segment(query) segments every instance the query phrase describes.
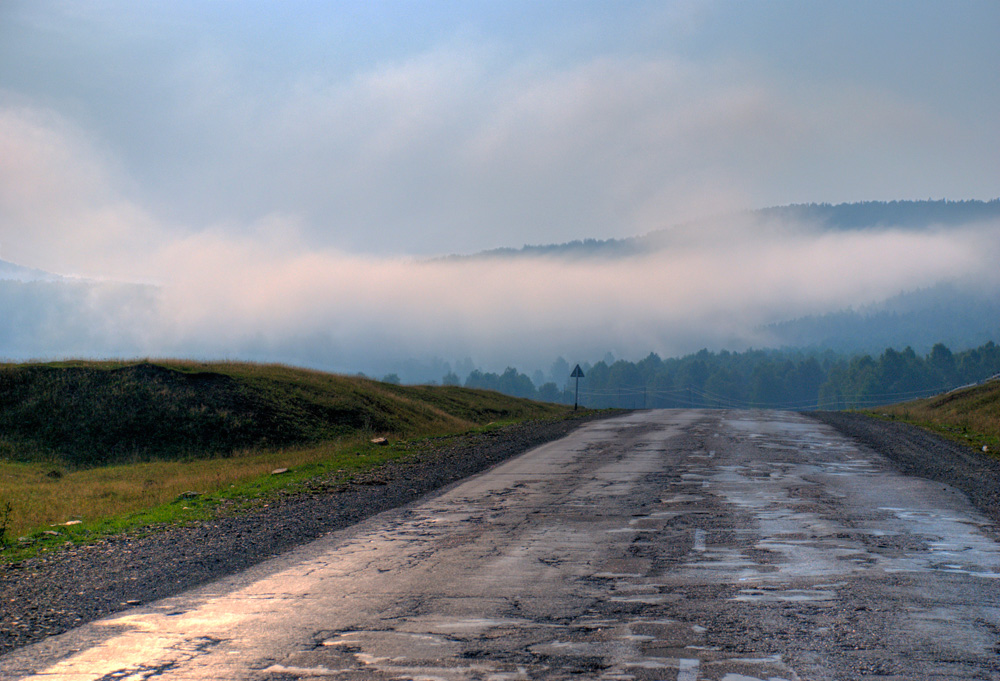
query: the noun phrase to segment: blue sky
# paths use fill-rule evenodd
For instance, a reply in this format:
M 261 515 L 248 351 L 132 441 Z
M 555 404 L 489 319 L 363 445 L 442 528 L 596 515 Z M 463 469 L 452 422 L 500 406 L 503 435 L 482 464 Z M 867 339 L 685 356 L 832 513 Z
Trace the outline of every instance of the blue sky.
M 981 267 L 982 233 L 952 247 L 929 242 L 900 245 L 914 262 L 876 273 L 859 271 L 846 288 L 835 274 L 867 260 L 874 242 L 805 243 L 749 223 L 702 239 L 696 257 L 621 271 L 449 272 L 417 267 L 416 258 L 508 246 L 630 236 L 732 211 L 793 203 L 937 198 L 986 200 L 1000 195 L 1000 78 L 1000 4 L 994 0 L 789 2 L 665 1 L 299 2 L 6 0 L 0 4 L 0 258 L 61 273 L 162 284 L 169 293 L 162 315 L 191 336 L 227 338 L 219 328 L 253 337 L 278 317 L 294 332 L 339 324 L 350 313 L 362 320 L 335 333 L 362 356 L 386 301 L 408 288 L 393 315 L 430 315 L 421 300 L 448 300 L 435 324 L 456 320 L 448 335 L 451 357 L 493 343 L 492 356 L 502 358 L 524 333 L 516 322 L 535 319 L 537 334 L 549 333 L 548 319 L 577 335 L 594 331 L 553 313 L 577 302 L 537 291 L 593 277 L 593 318 L 620 317 L 595 336 L 594 348 L 608 349 L 625 333 L 634 352 L 688 350 L 662 340 L 661 328 L 686 325 L 694 348 L 704 334 L 732 335 L 719 318 L 742 326 L 869 301 Z M 669 265 L 690 273 L 677 316 L 635 333 L 636 319 L 657 316 L 656 297 L 634 311 L 620 300 Z M 786 271 L 738 268 L 737 244 L 769 262 L 780 254 L 800 260 Z M 426 329 L 398 353 L 436 352 L 443 339 Z M 484 300 L 502 309 L 493 326 L 478 315 Z M 514 278 L 524 290 L 502 290 Z

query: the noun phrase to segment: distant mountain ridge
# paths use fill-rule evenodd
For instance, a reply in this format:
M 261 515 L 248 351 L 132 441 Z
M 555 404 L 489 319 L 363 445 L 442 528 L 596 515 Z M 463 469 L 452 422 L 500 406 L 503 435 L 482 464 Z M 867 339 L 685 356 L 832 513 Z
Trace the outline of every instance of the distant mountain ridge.
M 1000 298 L 995 291 L 969 291 L 950 283 L 943 283 L 928 288 L 901 293 L 877 304 L 768 324 L 756 330 L 768 340 L 767 347 L 784 348 L 828 349 L 845 354 L 863 353 L 877 354 L 889 347 L 902 348 L 910 345 L 917 353 L 928 353 L 936 343 L 943 343 L 951 348 L 962 350 L 1000 339 Z
M 671 235 L 684 228 L 715 224 L 745 218 L 760 222 L 779 221 L 804 223 L 816 226 L 822 230 L 837 231 L 894 228 L 917 230 L 939 225 L 952 226 L 1000 219 L 1000 198 L 986 201 L 974 200 L 871 201 L 839 204 L 818 203 L 796 204 L 745 211 L 724 216 L 681 224 L 653 231 L 644 235 L 617 239 L 586 239 L 557 244 L 525 245 L 519 248 L 506 247 L 489 250 L 470 255 L 449 255 L 444 260 L 523 257 L 591 257 L 614 258 L 641 254 L 669 246 Z
M 787 206 L 761 209 L 753 212 L 759 216 L 792 219 L 811 222 L 836 230 L 846 230 L 888 227 L 923 228 L 935 225 L 953 225 L 1000 219 L 1000 198 L 987 201 L 971 200 L 950 201 L 946 200 L 906 201 L 873 201 L 837 204 L 792 204 Z

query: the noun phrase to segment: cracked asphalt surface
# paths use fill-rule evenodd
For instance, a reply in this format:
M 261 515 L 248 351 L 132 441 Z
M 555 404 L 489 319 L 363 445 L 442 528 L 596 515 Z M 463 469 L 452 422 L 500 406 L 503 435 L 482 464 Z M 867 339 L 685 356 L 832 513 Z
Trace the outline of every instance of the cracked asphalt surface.
M 95 622 L 0 657 L 0 679 L 598 679 L 751 681 L 755 679 L 1000 679 L 1000 547 L 997 526 L 955 486 L 902 474 L 888 459 L 816 420 L 792 412 L 648 411 L 596 422 L 412 505 L 389 511 L 229 578 Z

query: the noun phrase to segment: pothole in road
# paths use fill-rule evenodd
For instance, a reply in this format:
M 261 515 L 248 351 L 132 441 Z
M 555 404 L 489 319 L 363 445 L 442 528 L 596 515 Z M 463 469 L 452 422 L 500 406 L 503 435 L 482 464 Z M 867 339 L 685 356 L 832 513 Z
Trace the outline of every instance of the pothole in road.
M 410 662 L 434 662 L 444 657 L 454 657 L 459 651 L 458 643 L 442 636 L 428 633 L 414 633 L 394 631 L 354 631 L 342 633 L 330 639 L 323 641 L 322 646 L 341 647 L 353 653 L 358 660 L 368 665 L 374 665 L 403 660 Z

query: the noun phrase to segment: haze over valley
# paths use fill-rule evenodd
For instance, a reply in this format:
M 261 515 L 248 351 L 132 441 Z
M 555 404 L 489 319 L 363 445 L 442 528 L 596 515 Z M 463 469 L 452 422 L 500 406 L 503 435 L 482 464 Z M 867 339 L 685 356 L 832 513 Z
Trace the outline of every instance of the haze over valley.
M 558 355 L 593 363 L 607 354 L 636 360 L 653 351 L 667 358 L 702 349 L 741 351 L 751 347 L 828 347 L 843 352 L 878 352 L 887 347 L 913 345 L 923 353 L 938 341 L 962 350 L 998 337 L 998 218 L 948 225 L 870 225 L 867 229 L 846 231 L 782 220 L 787 210 L 765 219 L 753 212 L 660 237 L 665 243 L 622 253 L 620 245 L 607 241 L 581 254 L 579 245 L 437 260 L 363 257 L 340 254 L 288 254 L 275 260 L 262 244 L 201 243 L 161 264 L 167 281 L 148 284 L 60 277 L 7 264 L 0 271 L 0 293 L 8 314 L 0 325 L 5 356 L 15 359 L 66 357 L 179 356 L 277 361 L 342 372 L 394 373 L 411 382 L 438 380 L 449 371 L 478 367 L 496 371 L 512 364 L 527 372 L 547 368 Z M 982 205 L 1000 214 L 997 201 Z
M 547 372 L 556 358 L 592 363 L 605 358 L 675 357 L 695 352 L 790 347 L 876 353 L 889 346 L 925 352 L 941 341 L 957 352 L 998 338 L 1000 232 L 995 153 L 1000 135 L 993 117 L 1000 93 L 985 64 L 996 63 L 996 6 L 969 1 L 961 11 L 934 3 L 869 9 L 863 2 L 811 7 L 696 2 L 580 4 L 564 14 L 548 2 L 455 8 L 437 2 L 414 8 L 352 4 L 334 10 L 309 3 L 253 6 L 235 16 L 218 3 L 140 9 L 124 3 L 73 9 L 56 3 L 7 4 L 0 11 L 0 353 L 7 360 L 154 356 L 265 361 L 420 382 L 472 370 Z

